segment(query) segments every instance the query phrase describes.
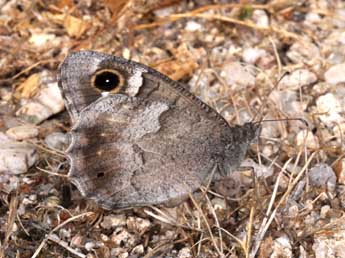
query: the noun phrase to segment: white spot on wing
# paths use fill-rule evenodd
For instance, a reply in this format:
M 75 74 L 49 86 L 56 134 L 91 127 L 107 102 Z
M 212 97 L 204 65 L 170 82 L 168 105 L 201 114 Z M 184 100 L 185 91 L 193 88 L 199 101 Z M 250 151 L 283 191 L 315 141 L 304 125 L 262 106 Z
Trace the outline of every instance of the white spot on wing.
M 139 139 L 146 134 L 153 133 L 157 132 L 160 128 L 159 118 L 163 112 L 168 111 L 169 107 L 166 103 L 162 102 L 154 102 L 144 107 L 146 108 L 142 109 L 138 113 L 131 121 L 126 132 L 127 132 L 130 138 L 135 139 Z
M 136 68 L 135 69 L 133 74 L 128 80 L 128 87 L 126 90 L 127 94 L 130 96 L 136 96 L 136 95 L 139 91 L 140 88 L 143 84 L 143 78 L 142 73 L 144 73 L 148 71 L 144 68 L 138 67 Z

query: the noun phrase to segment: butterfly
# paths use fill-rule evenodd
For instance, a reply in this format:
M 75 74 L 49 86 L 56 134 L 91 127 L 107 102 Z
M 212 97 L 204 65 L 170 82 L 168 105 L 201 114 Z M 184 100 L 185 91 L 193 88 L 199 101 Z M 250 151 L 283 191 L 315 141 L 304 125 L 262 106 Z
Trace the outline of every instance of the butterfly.
M 259 123 L 248 122 L 241 126 L 230 126 L 222 116 L 187 90 L 186 86 L 169 78 L 155 70 L 142 64 L 114 56 L 92 51 L 81 51 L 70 54 L 60 66 L 59 83 L 73 125 L 70 133 L 72 142 L 66 152 L 70 162 L 69 178 L 85 197 L 94 200 L 106 209 L 119 209 L 160 204 L 176 204 L 186 199 L 192 193 L 211 180 L 217 180 L 225 177 L 238 168 L 251 142 L 257 137 L 261 127 Z

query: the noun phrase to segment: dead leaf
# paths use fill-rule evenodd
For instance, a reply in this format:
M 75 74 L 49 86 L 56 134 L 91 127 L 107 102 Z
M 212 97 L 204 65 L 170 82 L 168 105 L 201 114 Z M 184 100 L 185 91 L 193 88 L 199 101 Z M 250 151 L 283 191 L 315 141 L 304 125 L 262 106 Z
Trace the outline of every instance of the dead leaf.
M 193 55 L 188 49 L 186 45 L 182 44 L 181 46 L 176 49 L 170 50 L 174 53 L 174 58 L 158 63 L 160 64 L 153 65 L 155 69 L 168 76 L 172 79 L 175 80 L 179 80 L 183 78 L 192 74 L 198 67 L 199 66 L 196 59 Z
M 81 37 L 90 26 L 90 23 L 82 19 L 69 15 L 67 15 L 64 20 L 64 26 L 69 36 L 77 38 L 77 39 Z
M 122 13 L 126 6 L 130 5 L 130 1 L 124 0 L 104 0 L 105 5 L 109 8 L 112 13 L 112 20 L 115 21 L 121 16 L 120 13 Z
M 59 9 L 62 9 L 66 7 L 69 9 L 72 9 L 74 6 L 74 4 L 72 0 L 60 0 L 56 3 L 56 7 Z
M 182 0 L 133 0 L 129 1 L 123 0 L 104 0 L 105 5 L 111 10 L 112 14 L 112 21 L 114 22 L 118 21 L 122 16 L 132 17 L 133 13 L 146 13 L 150 11 L 159 9 L 167 7 L 176 4 Z
M 337 177 L 338 181 L 340 184 L 344 184 L 345 180 L 345 159 L 340 159 L 334 163 L 332 167 Z
M 267 236 L 269 237 L 265 238 L 261 245 L 259 256 L 258 256 L 259 258 L 270 257 L 270 256 L 272 252 L 273 240 L 271 236 Z
M 40 80 L 40 74 L 38 73 L 34 73 L 36 74 L 33 74 L 29 77 L 22 83 L 17 87 L 14 96 L 19 99 L 22 98 L 26 98 L 28 99 L 35 95 L 39 88 Z

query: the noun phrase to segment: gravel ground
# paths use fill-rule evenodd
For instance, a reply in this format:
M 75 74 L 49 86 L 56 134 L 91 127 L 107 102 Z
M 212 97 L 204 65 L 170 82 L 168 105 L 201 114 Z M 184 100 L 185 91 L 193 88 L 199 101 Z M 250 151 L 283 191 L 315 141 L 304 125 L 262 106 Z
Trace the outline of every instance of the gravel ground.
M 271 1 L 145 0 L 83 0 L 79 1 L 67 0 L 0 0 L 0 257 L 179 257 L 302 257 L 345 257 L 345 218 L 343 212 L 345 205 L 345 166 L 343 133 L 345 127 L 345 3 L 339 0 L 295 1 L 275 0 Z M 146 64 L 176 80 L 186 83 L 194 94 L 213 107 L 231 124 L 242 124 L 249 121 L 271 120 L 263 123 L 260 138 L 252 144 L 242 169 L 198 192 L 176 207 L 148 207 L 117 211 L 102 210 L 97 204 L 83 198 L 67 178 L 68 164 L 64 152 L 69 143 L 68 132 L 71 126 L 56 80 L 58 66 L 70 51 L 90 49 L 120 56 Z

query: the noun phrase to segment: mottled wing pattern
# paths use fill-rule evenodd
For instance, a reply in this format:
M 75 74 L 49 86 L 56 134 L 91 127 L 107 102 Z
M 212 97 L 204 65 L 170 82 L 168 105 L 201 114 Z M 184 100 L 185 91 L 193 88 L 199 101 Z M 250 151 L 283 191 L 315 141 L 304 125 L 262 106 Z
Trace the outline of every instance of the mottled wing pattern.
M 222 151 L 221 143 L 215 144 L 220 138 L 219 132 L 212 123 L 201 118 L 196 115 L 186 113 L 178 114 L 176 110 L 163 101 L 145 101 L 138 98 L 132 98 L 119 94 L 99 99 L 81 112 L 80 120 L 72 130 L 73 141 L 68 154 L 71 160 L 71 166 L 70 177 L 86 197 L 95 199 L 105 207 L 112 208 L 119 208 L 161 203 L 178 198 L 182 198 L 200 186 L 217 162 L 217 157 Z M 214 131 L 212 135 L 204 131 L 205 126 Z
M 76 124 L 71 131 L 72 142 L 67 152 L 71 162 L 70 178 L 84 196 L 94 199 L 104 207 L 109 209 L 124 208 L 182 201 L 192 192 L 209 181 L 211 174 L 214 180 L 225 176 L 238 167 L 244 156 L 250 143 L 258 133 L 259 124 L 248 123 L 243 126 L 230 127 L 221 116 L 186 90 L 182 85 L 145 66 L 106 55 L 88 51 L 75 54 L 64 62 L 61 69 L 61 84 L 66 100 L 68 109 Z M 87 82 L 95 71 L 107 67 L 123 70 L 136 90 L 134 96 L 125 95 L 126 88 L 119 94 L 98 97 L 88 93 Z M 80 64 L 83 73 L 77 73 L 75 68 L 68 68 L 72 64 Z M 94 64 L 86 64 L 87 68 L 83 67 L 84 59 Z M 140 85 L 132 79 L 140 77 Z M 131 76 L 138 71 L 140 76 Z M 79 92 L 79 87 L 85 88 Z M 80 101 L 76 96 L 81 97 Z

